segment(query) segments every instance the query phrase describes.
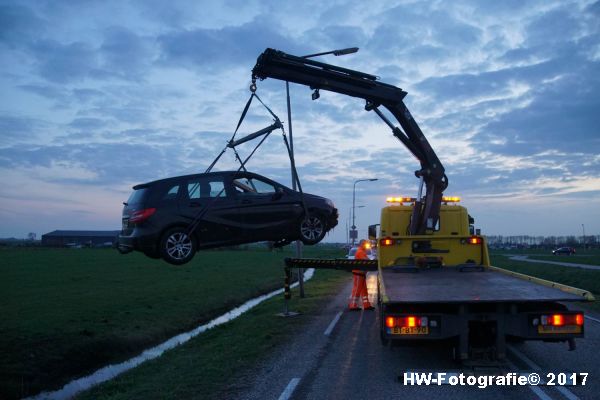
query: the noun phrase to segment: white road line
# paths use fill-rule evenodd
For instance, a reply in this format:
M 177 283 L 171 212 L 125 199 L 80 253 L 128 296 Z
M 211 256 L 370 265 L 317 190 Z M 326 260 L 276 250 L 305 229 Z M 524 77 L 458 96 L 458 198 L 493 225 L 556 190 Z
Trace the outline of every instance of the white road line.
M 300 380 L 300 378 L 292 378 L 284 390 L 279 397 L 278 400 L 287 400 L 290 398 L 298 384 Z
M 534 370 L 541 370 L 541 367 L 531 360 L 531 359 L 511 345 L 507 345 L 507 348 L 518 358 L 527 365 Z M 554 385 L 556 386 L 551 386 L 565 396 L 568 400 L 578 400 L 579 398 L 575 394 L 565 387 L 558 385 Z
M 335 326 L 339 320 L 342 315 L 342 312 L 338 312 L 327 328 L 324 333 L 325 336 L 329 336 L 332 332 Z
M 541 400 L 553 400 L 550 396 L 545 393 L 541 388 L 537 386 L 527 385 L 528 388 Z M 508 361 L 508 365 L 515 371 L 518 371 L 518 368 L 512 362 Z
M 587 319 L 600 323 L 600 320 L 593 317 L 592 317 L 585 315 L 584 317 Z

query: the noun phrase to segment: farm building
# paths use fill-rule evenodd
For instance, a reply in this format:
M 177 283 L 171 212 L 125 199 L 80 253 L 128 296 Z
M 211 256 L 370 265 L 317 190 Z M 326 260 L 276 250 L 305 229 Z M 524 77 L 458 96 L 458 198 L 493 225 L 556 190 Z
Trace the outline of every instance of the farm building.
M 67 230 L 56 230 L 42 235 L 42 245 L 49 246 L 63 247 L 80 246 L 98 246 L 105 245 L 107 246 L 115 241 L 120 231 L 89 231 Z

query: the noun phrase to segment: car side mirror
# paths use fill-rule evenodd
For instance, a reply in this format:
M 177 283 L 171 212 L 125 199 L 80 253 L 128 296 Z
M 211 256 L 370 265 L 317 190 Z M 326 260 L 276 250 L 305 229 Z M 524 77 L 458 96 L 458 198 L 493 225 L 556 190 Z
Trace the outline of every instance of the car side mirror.
M 275 201 L 281 199 L 283 196 L 284 192 L 282 188 L 277 188 L 275 193 L 272 196 L 272 200 Z

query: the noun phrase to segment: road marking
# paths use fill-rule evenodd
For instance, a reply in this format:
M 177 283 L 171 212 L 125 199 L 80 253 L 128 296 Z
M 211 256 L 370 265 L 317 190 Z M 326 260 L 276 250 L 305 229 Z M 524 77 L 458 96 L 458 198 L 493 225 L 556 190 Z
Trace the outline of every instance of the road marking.
M 342 315 L 342 312 L 338 312 L 327 328 L 324 333 L 325 336 L 329 336 Z
M 514 355 L 531 368 L 535 370 L 541 370 L 541 367 L 531 360 L 531 359 L 511 345 L 507 345 L 507 347 Z M 565 396 L 568 400 L 578 400 L 579 398 L 575 394 L 565 387 L 558 385 L 554 385 L 556 386 L 551 386 Z
M 298 384 L 300 380 L 300 378 L 292 378 L 284 390 L 279 397 L 278 400 L 287 400 L 290 398 Z
M 553 400 L 550 396 L 545 393 L 541 388 L 537 386 L 527 385 L 528 388 L 541 400 Z M 518 368 L 511 362 L 507 360 L 508 364 L 514 371 L 518 371 Z
M 585 318 L 596 322 L 600 323 L 600 320 L 593 317 L 592 317 L 585 315 Z

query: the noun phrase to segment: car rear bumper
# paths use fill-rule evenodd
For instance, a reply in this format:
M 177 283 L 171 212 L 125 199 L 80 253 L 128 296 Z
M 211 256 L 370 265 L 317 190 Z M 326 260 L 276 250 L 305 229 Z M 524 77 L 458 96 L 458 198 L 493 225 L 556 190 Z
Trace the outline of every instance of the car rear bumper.
M 130 235 L 126 235 L 120 234 L 117 240 L 117 247 L 118 251 L 124 254 L 133 251 L 140 251 L 145 252 L 152 253 L 156 252 L 156 247 L 158 236 L 153 234 L 140 235 L 135 228 Z

